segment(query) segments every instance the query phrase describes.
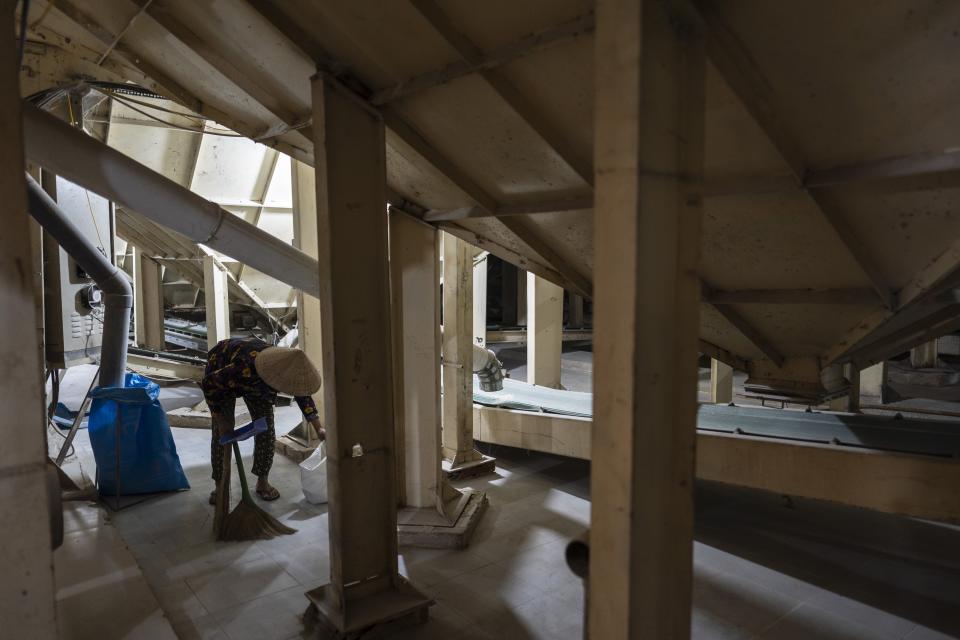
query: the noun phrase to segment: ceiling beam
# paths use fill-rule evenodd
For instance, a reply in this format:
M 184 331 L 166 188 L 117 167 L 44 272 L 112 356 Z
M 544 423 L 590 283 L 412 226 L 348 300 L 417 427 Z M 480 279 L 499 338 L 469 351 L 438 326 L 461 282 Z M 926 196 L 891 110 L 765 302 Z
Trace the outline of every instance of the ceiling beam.
M 556 200 L 541 200 L 528 203 L 508 205 L 500 205 L 492 212 L 482 207 L 465 207 L 449 210 L 431 210 L 424 215 L 423 220 L 429 222 L 452 221 L 472 218 L 495 217 L 588 210 L 593 208 L 593 196 L 585 196 Z
M 710 302 L 712 298 L 718 295 L 718 290 L 701 278 L 700 283 L 702 302 L 711 306 L 732 325 L 762 353 L 779 367 L 783 365 L 785 358 L 772 344 L 772 343 L 735 310 L 730 304 Z
M 941 152 L 933 152 L 885 158 L 877 160 L 819 170 L 808 170 L 804 183 L 807 188 L 820 188 L 865 181 L 871 181 L 936 174 L 960 170 L 960 150 L 948 150 Z
M 850 288 L 846 289 L 767 289 L 720 291 L 714 291 L 705 297 L 705 301 L 714 304 L 756 304 L 799 305 L 851 305 L 876 306 L 879 302 L 875 290 L 868 288 Z
M 726 304 L 720 304 L 708 303 L 746 338 L 771 361 L 779 367 L 783 366 L 785 359 L 783 355 L 772 345 L 768 339 L 764 336 L 744 318 L 731 306 Z
M 589 278 L 581 274 L 576 268 L 560 255 L 532 229 L 528 225 L 526 221 L 515 217 L 498 218 L 500 223 L 516 236 L 562 275 L 572 286 L 572 291 L 592 300 L 592 284 Z
M 151 88 L 161 95 L 182 105 L 197 114 L 207 117 L 232 130 L 305 161 L 312 159 L 309 153 L 302 147 L 276 136 L 269 139 L 264 138 L 264 132 L 257 129 L 204 102 L 147 60 L 139 53 L 126 46 L 122 40 L 101 25 L 69 0 L 57 0 L 54 8 L 100 42 L 108 52 L 110 57 L 115 57 L 150 80 L 155 86 Z
M 522 57 L 554 45 L 593 31 L 595 23 L 593 12 L 530 34 L 510 43 L 488 50 L 470 61 L 463 59 L 441 68 L 430 71 L 375 92 L 371 98 L 371 102 L 376 105 L 382 105 L 418 92 L 447 83 L 458 78 L 495 68 L 509 63 Z
M 858 368 L 862 369 L 907 351 L 916 346 L 960 329 L 960 304 L 951 304 L 936 311 L 931 314 L 879 339 L 860 346 L 850 354 L 850 359 L 855 362 Z
M 747 360 L 727 350 L 702 339 L 699 339 L 698 350 L 701 353 L 726 364 L 739 371 L 748 371 L 748 365 Z
M 405 120 L 391 106 L 381 108 L 385 126 L 465 194 L 475 201 L 479 206 L 488 211 L 496 211 L 499 205 L 495 198 L 488 193 L 468 176 L 448 158 L 436 149 L 424 138 L 422 134 Z
M 867 342 L 874 333 L 893 319 L 935 296 L 946 286 L 950 285 L 960 273 L 960 240 L 956 240 L 933 260 L 915 273 L 913 277 L 897 292 L 898 306 L 896 314 L 887 310 L 879 311 L 864 319 L 846 333 L 840 341 L 829 349 L 825 356 L 827 363 L 844 362 Z
M 763 131 L 790 169 L 798 187 L 804 188 L 807 171 L 807 164 L 801 150 L 778 114 L 770 86 L 757 67 L 750 54 L 736 36 L 725 24 L 720 12 L 712 0 L 695 0 L 695 4 L 707 27 L 707 52 L 714 65 L 748 112 Z M 853 231 L 835 205 L 825 203 L 822 196 L 806 190 L 811 202 L 819 210 L 866 275 L 885 306 L 893 310 L 896 304 L 892 290 L 877 262 Z
M 268 164 L 266 177 L 263 187 L 255 198 L 257 204 L 251 224 L 257 228 L 265 206 L 265 203 L 276 169 L 279 159 L 280 153 L 274 150 L 266 152 L 265 159 Z M 244 269 L 246 265 L 240 262 L 240 264 L 236 278 L 237 282 L 241 281 Z
M 481 234 L 452 223 L 440 222 L 433 225 L 441 230 L 455 236 L 476 247 L 486 250 L 520 269 L 527 271 L 556 284 L 566 289 L 573 290 L 574 286 L 558 272 L 552 268 L 543 265 L 538 262 L 534 262 L 525 256 L 512 250 Z
M 408 122 L 390 105 L 378 107 L 370 105 L 381 113 L 386 127 L 418 155 L 472 200 L 481 209 L 491 212 L 497 211 L 500 206 L 496 199 L 475 182 L 453 162 L 430 144 L 418 130 Z M 369 88 L 356 78 L 349 74 L 344 66 L 334 61 L 314 38 L 271 3 L 264 0 L 247 0 L 255 9 L 307 55 L 314 58 L 319 68 L 335 77 L 367 104 L 372 94 Z M 589 281 L 581 275 L 525 226 L 517 224 L 506 227 L 545 260 L 550 268 L 549 275 L 538 275 L 588 297 L 592 288 Z M 448 231 L 478 246 L 482 238 L 476 235 L 472 240 L 463 237 L 469 233 L 454 224 Z M 514 253 L 497 244 L 494 252 L 502 257 Z M 523 268 L 537 273 L 528 266 Z
M 592 159 L 581 157 L 559 129 L 550 123 L 543 113 L 534 106 L 499 70 L 483 70 L 479 73 L 489 85 L 557 154 L 582 179 L 592 187 L 594 181 Z M 410 0 L 411 3 L 442 38 L 467 62 L 475 65 L 483 62 L 485 55 L 453 22 L 433 0 Z
M 144 5 L 147 15 L 164 30 L 204 60 L 221 75 L 282 122 L 289 130 L 298 129 L 308 140 L 313 138 L 308 124 L 311 118 L 298 116 L 283 105 L 276 92 L 260 86 L 254 77 L 250 74 L 238 68 L 205 39 L 199 36 L 188 27 L 175 18 L 166 7 L 148 1 Z
M 810 191 L 868 181 L 880 181 L 908 177 L 919 177 L 960 171 L 960 151 L 947 151 L 940 153 L 924 153 L 907 156 L 900 156 L 818 170 L 807 170 L 802 187 Z M 593 209 L 593 197 L 588 195 L 561 199 L 551 199 L 551 194 L 542 194 L 539 198 L 531 197 L 532 202 L 513 205 L 501 205 L 495 212 L 469 207 L 448 210 L 431 210 L 423 218 L 428 221 L 448 221 L 479 217 L 494 217 Z M 703 196 L 708 199 L 780 193 L 796 193 L 799 186 L 796 177 L 792 175 L 768 175 L 716 176 L 707 180 L 704 185 Z M 829 206 L 823 203 L 824 196 L 810 193 L 821 207 Z

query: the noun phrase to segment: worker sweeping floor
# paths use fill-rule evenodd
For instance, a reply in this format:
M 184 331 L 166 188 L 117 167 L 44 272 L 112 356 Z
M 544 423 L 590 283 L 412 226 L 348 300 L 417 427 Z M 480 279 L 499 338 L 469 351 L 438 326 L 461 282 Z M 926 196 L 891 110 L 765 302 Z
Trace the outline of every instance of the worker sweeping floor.
M 941 640 L 960 636 L 960 529 L 932 523 L 759 493 L 705 485 L 698 489 L 694 587 L 693 638 L 714 639 Z M 206 430 L 174 428 L 173 433 L 192 490 L 149 500 L 116 513 L 104 512 L 123 539 L 176 634 L 183 639 L 231 640 L 312 637 L 300 620 L 307 603 L 304 592 L 328 581 L 329 555 L 326 508 L 304 501 L 297 465 L 278 455 L 270 479 L 282 495 L 276 501 L 257 503 L 298 533 L 258 542 L 213 542 L 211 531 L 210 435 Z M 454 484 L 487 492 L 490 503 L 468 549 L 460 552 L 400 548 L 402 572 L 437 601 L 425 626 L 405 630 L 397 638 L 571 639 L 581 637 L 584 588 L 563 563 L 566 542 L 589 525 L 589 465 L 584 462 L 506 448 L 486 449 L 498 459 L 495 474 Z M 201 399 L 193 387 L 164 387 L 160 401 L 184 407 Z M 280 435 L 299 422 L 297 406 L 277 409 L 276 428 Z M 250 440 L 239 443 L 244 463 L 250 465 L 253 445 Z M 96 640 L 134 636 L 126 626 L 118 636 L 100 632 Z M 87 440 L 79 436 L 77 448 L 83 460 Z

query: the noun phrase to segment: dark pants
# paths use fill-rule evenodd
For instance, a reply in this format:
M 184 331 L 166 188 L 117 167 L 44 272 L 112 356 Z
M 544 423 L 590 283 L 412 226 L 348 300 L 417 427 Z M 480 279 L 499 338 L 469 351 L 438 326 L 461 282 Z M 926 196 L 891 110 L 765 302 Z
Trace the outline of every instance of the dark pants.
M 268 427 L 266 431 L 255 436 L 254 458 L 252 473 L 258 476 L 267 476 L 272 466 L 274 454 L 275 429 L 274 424 L 274 404 L 269 400 L 253 397 L 243 397 L 252 420 L 265 417 Z M 222 448 L 219 442 L 220 435 L 212 428 L 211 458 L 212 466 L 212 478 L 218 482 L 222 473 L 222 459 L 221 452 Z M 233 417 L 235 410 L 235 398 L 219 402 L 215 405 L 208 404 L 212 413 L 225 415 Z

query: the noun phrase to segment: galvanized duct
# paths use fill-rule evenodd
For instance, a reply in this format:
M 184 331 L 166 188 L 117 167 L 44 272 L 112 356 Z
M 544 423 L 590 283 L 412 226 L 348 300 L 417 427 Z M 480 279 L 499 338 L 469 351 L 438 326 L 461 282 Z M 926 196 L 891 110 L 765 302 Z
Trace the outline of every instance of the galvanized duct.
M 25 100 L 22 104 L 26 155 L 42 167 L 169 228 L 179 232 L 194 241 L 215 249 L 312 296 L 319 296 L 319 273 L 317 260 L 222 208 L 38 108 Z
M 101 386 L 123 387 L 126 365 L 130 315 L 133 302 L 132 288 L 121 270 L 112 264 L 84 235 L 34 179 L 27 175 L 29 213 L 60 245 L 94 281 L 104 295 L 104 313 L 99 382 Z

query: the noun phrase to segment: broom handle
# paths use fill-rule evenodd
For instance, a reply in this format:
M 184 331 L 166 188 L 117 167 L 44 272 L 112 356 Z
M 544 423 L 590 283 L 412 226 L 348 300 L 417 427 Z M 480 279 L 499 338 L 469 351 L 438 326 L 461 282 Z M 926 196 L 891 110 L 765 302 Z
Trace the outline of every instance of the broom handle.
M 221 463 L 221 477 L 217 484 L 214 529 L 219 540 L 221 536 L 223 523 L 229 511 L 230 499 L 230 481 L 231 475 L 229 471 L 230 463 L 230 456 L 231 452 L 230 447 L 220 447 Z
M 252 498 L 250 494 L 244 468 L 242 462 L 238 443 L 235 440 L 232 444 L 240 481 L 242 493 L 242 498 L 245 502 L 252 503 Z

